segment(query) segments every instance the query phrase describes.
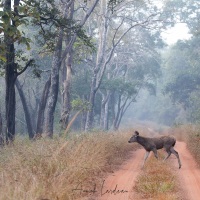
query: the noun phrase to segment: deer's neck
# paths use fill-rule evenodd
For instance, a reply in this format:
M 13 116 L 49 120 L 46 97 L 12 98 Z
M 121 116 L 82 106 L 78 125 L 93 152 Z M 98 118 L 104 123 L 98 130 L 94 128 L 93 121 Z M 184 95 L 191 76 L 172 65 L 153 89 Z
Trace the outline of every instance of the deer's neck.
M 138 135 L 137 142 L 144 147 L 146 147 L 147 143 L 147 138 L 139 136 Z

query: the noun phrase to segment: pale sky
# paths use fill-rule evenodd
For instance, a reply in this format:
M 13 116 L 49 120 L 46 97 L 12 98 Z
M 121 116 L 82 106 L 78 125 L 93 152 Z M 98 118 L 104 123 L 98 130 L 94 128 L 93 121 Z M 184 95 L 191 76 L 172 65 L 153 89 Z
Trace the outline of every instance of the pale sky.
M 190 39 L 191 35 L 189 33 L 188 34 L 189 30 L 186 24 L 182 23 L 178 23 L 180 24 L 177 24 L 172 28 L 162 33 L 161 34 L 163 38 L 169 46 L 170 45 L 171 45 L 175 43 L 179 40 L 185 40 Z

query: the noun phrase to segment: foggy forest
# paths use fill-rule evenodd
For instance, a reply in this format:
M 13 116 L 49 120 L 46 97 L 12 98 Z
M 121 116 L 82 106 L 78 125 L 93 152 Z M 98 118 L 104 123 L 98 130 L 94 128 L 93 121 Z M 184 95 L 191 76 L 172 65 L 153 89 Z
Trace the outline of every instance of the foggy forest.
M 19 152 L 31 152 L 37 151 L 38 154 L 53 151 L 53 159 L 56 153 L 60 155 L 65 147 L 70 161 L 70 154 L 78 143 L 72 142 L 68 148 L 65 142 L 69 140 L 82 142 L 78 139 L 72 139 L 76 134 L 83 135 L 92 133 L 98 135 L 100 133 L 113 140 L 109 132 L 118 137 L 117 133 L 124 128 L 134 128 L 138 125 L 156 124 L 158 132 L 162 127 L 175 128 L 185 125 L 194 127 L 200 122 L 200 0 L 194 0 L 0 0 L 0 146 L 7 152 L 18 152 L 11 149 L 5 150 L 11 144 L 19 144 Z M 42 190 L 29 195 L 28 198 L 16 192 L 10 193 L 4 188 L 1 193 L 17 199 L 71 199 L 68 195 L 55 192 L 51 184 L 52 194 L 48 194 Z M 177 27 L 184 27 L 177 30 L 177 35 L 167 33 Z M 118 142 L 119 146 L 128 145 L 126 137 L 126 144 Z M 33 150 L 25 150 L 26 145 Z M 39 152 L 42 147 L 49 148 Z M 0 158 L 2 166 L 6 163 Z M 151 133 L 152 128 L 146 127 Z M 121 155 L 126 151 L 121 149 Z M 21 191 L 27 190 L 21 186 Z M 42 173 L 46 170 L 41 168 Z M 26 158 L 34 156 L 31 154 Z M 184 33 L 185 37 L 180 36 Z M 47 141 L 43 141 L 45 137 Z M 47 165 L 43 163 L 43 167 Z M 2 199 L 6 199 L 5 195 Z
M 119 2 L 102 0 L 92 1 L 50 1 L 2 1 L 0 14 L 1 18 L 0 29 L 1 42 L 0 46 L 1 72 L 0 103 L 1 137 L 7 141 L 13 140 L 16 134 L 28 135 L 31 140 L 36 134 L 45 133 L 51 137 L 55 134 L 62 134 L 68 126 L 71 120 L 76 114 L 77 118 L 69 129 L 88 131 L 93 129 L 108 130 L 112 129 L 117 130 L 123 122 L 131 122 L 131 120 L 148 120 L 169 126 L 179 123 L 189 122 L 194 123 L 200 119 L 199 100 L 199 49 L 198 45 L 199 35 L 199 2 L 187 1 L 129 1 L 124 0 Z M 179 23 L 184 23 L 188 27 L 191 37 L 186 40 L 179 40 L 172 45 L 168 45 L 162 37 L 162 33 Z M 128 120 L 126 114 L 128 110 Z

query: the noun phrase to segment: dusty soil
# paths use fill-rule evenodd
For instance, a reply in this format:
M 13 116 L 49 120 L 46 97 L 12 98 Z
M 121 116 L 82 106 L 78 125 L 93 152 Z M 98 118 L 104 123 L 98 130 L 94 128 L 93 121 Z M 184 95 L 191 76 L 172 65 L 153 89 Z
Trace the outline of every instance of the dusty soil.
M 132 152 L 130 158 L 121 166 L 119 170 L 118 170 L 106 178 L 104 187 L 103 192 L 101 195 L 102 196 L 97 199 L 100 200 L 124 200 L 133 199 L 134 193 L 133 189 L 136 179 L 136 178 L 141 170 L 142 159 L 143 159 L 145 153 L 144 149 L 139 149 L 139 150 Z
M 101 195 L 100 197 L 95 199 L 102 200 L 126 200 L 135 199 L 136 195 L 134 192 L 133 188 L 137 177 L 141 171 L 141 164 L 145 153 L 145 149 L 139 149 L 131 154 L 131 157 L 121 166 L 119 170 L 115 171 L 114 173 L 110 175 L 106 178 L 102 188 Z M 182 168 L 178 170 L 178 164 L 177 160 L 173 154 L 170 158 L 168 162 L 171 163 L 172 168 L 177 176 L 179 180 L 180 184 L 180 190 L 182 198 L 179 199 L 190 200 L 195 200 L 200 199 L 200 170 L 197 165 L 194 159 L 186 147 L 186 144 L 183 142 L 177 142 L 175 148 L 179 153 L 182 164 Z
M 186 143 L 182 142 L 177 142 L 175 148 L 179 153 L 182 164 L 182 168 L 180 169 L 181 170 L 177 169 L 178 165 L 177 160 L 173 157 L 170 159 L 174 159 L 174 162 L 172 162 L 177 175 L 178 175 L 181 190 L 183 191 L 183 195 L 182 195 L 184 200 L 196 200 L 200 199 L 200 170 L 197 165 L 193 157 L 186 147 Z

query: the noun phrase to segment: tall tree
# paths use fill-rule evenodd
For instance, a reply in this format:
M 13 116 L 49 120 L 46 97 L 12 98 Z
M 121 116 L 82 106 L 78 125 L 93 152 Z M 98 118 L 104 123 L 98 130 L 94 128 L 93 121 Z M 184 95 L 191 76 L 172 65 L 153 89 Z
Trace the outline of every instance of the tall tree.
M 26 121 L 28 133 L 29 134 L 29 138 L 32 139 L 34 136 L 34 131 L 32 122 L 30 113 L 26 99 L 26 98 L 21 85 L 20 84 L 19 80 L 17 79 L 15 83 L 17 89 L 21 100 L 24 111 Z
M 61 26 L 67 29 L 68 22 L 63 21 L 63 18 L 59 17 L 59 12 L 54 3 L 54 1 L 49 1 L 47 2 L 43 0 L 41 1 L 36 0 L 30 1 L 29 0 L 25 1 L 15 0 L 6 0 L 2 3 L 3 7 L 3 11 L 0 11 L 1 22 L 0 25 L 0 32 L 3 36 L 3 42 L 0 43 L 0 58 L 4 63 L 5 74 L 6 90 L 6 96 L 5 100 L 6 108 L 6 138 L 7 142 L 14 140 L 15 132 L 15 111 L 16 107 L 15 96 L 15 82 L 18 76 L 24 72 L 29 65 L 33 64 L 33 60 L 28 58 L 27 56 L 23 54 L 24 50 L 26 44 L 28 50 L 30 49 L 30 45 L 31 39 L 26 36 L 25 31 L 23 31 L 21 27 L 24 27 L 30 25 L 38 26 L 40 31 L 40 39 L 46 43 L 48 48 L 51 48 L 52 46 L 51 38 L 54 38 L 54 33 L 57 27 Z M 47 26 L 48 22 L 52 26 Z
M 200 33 L 200 28 L 199 24 L 200 14 L 199 10 L 200 4 L 199 0 L 195 0 L 179 1 L 170 0 L 165 2 L 165 9 L 171 11 L 169 10 L 173 10 L 173 13 L 168 12 L 173 18 L 174 23 L 186 23 L 190 30 L 192 34 L 197 35 L 199 35 Z
M 59 84 L 59 71 L 61 64 L 61 58 L 62 46 L 63 36 L 63 32 L 62 28 L 60 28 L 59 33 L 56 39 L 56 45 L 54 50 L 52 62 L 51 77 L 51 83 L 50 87 L 49 98 L 47 108 L 47 115 L 45 127 L 45 133 L 50 137 L 54 136 L 53 135 L 53 129 L 54 117 L 54 113 L 57 101 Z
M 3 131 L 3 125 L 2 121 L 1 110 L 0 111 L 0 146 L 4 144 L 4 140 Z
M 197 101 L 199 93 L 200 81 L 199 73 L 200 73 L 199 63 L 200 63 L 199 59 L 200 53 L 198 49 L 199 45 L 200 37 L 197 36 L 187 41 L 179 41 L 177 44 L 170 48 L 165 58 L 166 59 L 165 66 L 168 70 L 167 77 L 167 81 L 165 89 L 165 93 L 169 95 L 173 102 L 181 105 L 188 111 L 192 109 L 194 113 L 198 110 L 196 109 L 193 110 L 193 107 L 196 107 L 198 101 Z
M 86 42 L 88 42 L 88 39 L 82 30 L 82 28 L 95 8 L 99 0 L 95 0 L 91 5 L 82 19 L 78 24 L 76 27 L 76 30 L 72 31 L 72 29 L 68 36 L 68 34 L 66 35 L 67 39 L 67 45 L 63 51 L 62 55 L 61 55 L 63 35 L 59 37 L 59 48 L 57 48 L 57 53 L 56 55 L 54 50 L 54 54 L 51 75 L 51 84 L 48 104 L 47 108 L 46 133 L 51 137 L 53 136 L 54 113 L 57 100 L 59 78 L 59 71 L 61 64 L 64 59 L 67 59 L 66 66 L 66 76 L 64 84 L 63 93 L 63 106 L 62 111 L 61 122 L 64 124 L 65 128 L 68 122 L 68 118 L 70 111 L 70 90 L 72 59 L 72 51 L 74 43 L 78 37 L 82 38 L 84 41 L 86 38 Z M 74 1 L 69 1 L 65 6 L 64 18 L 69 19 L 67 20 L 72 20 L 74 9 Z
M 98 90 L 101 84 L 105 71 L 115 52 L 118 45 L 123 42 L 123 40 L 130 31 L 135 28 L 150 28 L 154 25 L 156 26 L 160 16 L 157 12 L 151 9 L 151 5 L 145 1 L 138 4 L 134 2 L 130 1 L 125 2 L 116 6 L 114 14 L 108 7 L 108 1 L 102 0 L 100 10 L 98 14 L 99 18 L 98 27 L 97 26 L 99 36 L 98 37 L 98 42 L 97 46 L 98 46 L 94 67 L 92 71 L 92 75 L 91 88 L 89 100 L 91 107 L 87 114 L 87 119 L 85 129 L 86 131 L 91 129 L 93 125 L 94 108 L 95 98 Z M 148 9 L 148 13 L 144 14 L 144 8 Z M 130 16 L 126 15 L 132 9 Z
M 20 71 L 18 71 L 19 64 L 16 61 L 16 57 L 15 42 L 18 41 L 18 43 L 26 43 L 28 42 L 25 37 L 22 36 L 18 29 L 18 28 L 21 23 L 19 18 L 19 14 L 18 10 L 20 1 L 18 0 L 14 0 L 14 8 L 12 11 L 12 1 L 10 0 L 5 0 L 3 6 L 3 12 L 1 13 L 2 25 L 2 30 L 4 34 L 4 42 L 1 47 L 2 47 L 4 54 L 5 57 L 0 57 L 3 59 L 5 58 L 5 71 L 6 93 L 5 101 L 6 105 L 6 140 L 7 142 L 12 141 L 14 140 L 15 132 L 15 111 L 16 107 L 15 98 L 15 82 L 18 76 L 23 73 L 26 69 L 33 61 L 34 60 L 29 60 L 26 64 L 26 66 Z
M 39 105 L 37 120 L 36 133 L 37 135 L 41 135 L 44 131 L 43 128 L 44 130 L 44 122 L 45 110 L 47 102 L 49 90 L 51 83 L 51 76 L 50 76 L 45 84 L 41 97 Z
M 61 119 L 63 128 L 67 127 L 70 113 L 71 107 L 71 83 L 73 67 L 72 68 L 73 52 L 73 46 L 76 40 L 77 36 L 78 35 L 71 33 L 73 34 L 69 34 L 67 38 L 67 45 L 68 47 L 70 43 L 71 44 L 71 48 L 68 49 L 68 53 L 67 53 L 65 69 L 66 73 L 63 73 L 67 75 L 66 76 L 64 79 L 63 84 L 63 97 L 62 112 Z M 80 22 L 79 26 L 80 28 L 83 27 L 90 16 L 93 12 L 99 1 L 100 0 L 95 0 L 89 7 L 85 6 L 86 13 L 83 16 L 81 21 Z M 70 15 L 71 19 L 73 19 L 74 11 L 75 13 L 74 7 L 72 7 Z M 88 45 L 90 46 L 87 41 L 85 41 L 86 45 Z

